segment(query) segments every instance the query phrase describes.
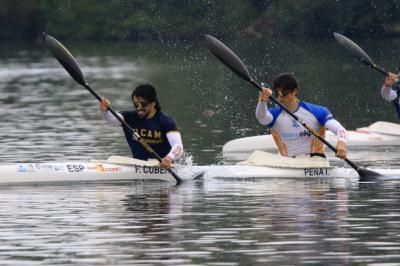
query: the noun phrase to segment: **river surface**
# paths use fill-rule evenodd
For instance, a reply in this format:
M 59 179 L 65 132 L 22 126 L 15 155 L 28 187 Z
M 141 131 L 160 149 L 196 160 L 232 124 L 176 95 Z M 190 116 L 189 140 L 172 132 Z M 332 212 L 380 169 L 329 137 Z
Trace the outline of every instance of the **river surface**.
M 302 180 L 287 179 L 243 180 L 207 178 L 189 182 L 177 187 L 161 184 L 102 184 L 23 186 L 0 187 L 0 265 L 295 265 L 400 265 L 400 180 L 372 183 L 361 183 L 343 178 Z M 109 98 L 115 111 L 131 109 L 130 94 L 136 85 L 146 82 L 153 83 L 158 90 L 162 108 L 175 117 L 182 132 L 187 159 L 197 165 L 209 165 L 216 168 L 223 163 L 221 153 L 223 144 L 234 138 L 264 134 L 265 130 L 254 118 L 257 90 L 233 74 L 213 57 L 204 43 L 106 43 L 98 44 L 65 42 L 67 46 L 76 57 L 87 81 L 96 92 Z M 96 99 L 73 80 L 40 43 L 30 45 L 0 44 L 0 162 L 11 163 L 104 159 L 111 155 L 129 156 L 130 152 L 119 128 L 109 127 L 100 118 Z M 294 72 L 299 79 L 302 99 L 328 106 L 337 119 L 348 129 L 367 126 L 376 121 L 398 122 L 394 108 L 380 99 L 379 88 L 383 79 L 381 75 L 355 61 L 333 41 L 240 40 L 226 42 L 243 60 L 256 81 L 270 83 L 274 76 L 282 72 Z M 349 157 L 360 164 L 384 167 L 399 167 L 400 151 L 392 147 L 349 152 Z M 398 65 L 395 59 L 400 41 L 375 43 L 369 40 L 359 42 L 376 62 L 394 70 Z

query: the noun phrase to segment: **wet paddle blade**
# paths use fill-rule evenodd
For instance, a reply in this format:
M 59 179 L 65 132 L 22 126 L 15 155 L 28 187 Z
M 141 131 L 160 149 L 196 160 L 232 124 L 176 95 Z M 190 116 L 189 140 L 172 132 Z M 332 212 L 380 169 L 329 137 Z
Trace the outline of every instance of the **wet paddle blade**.
M 345 36 L 341 34 L 337 33 L 334 33 L 334 37 L 336 40 L 338 42 L 347 49 L 358 59 L 369 65 L 374 65 L 374 63 L 370 57 L 369 57 L 365 51 L 354 42 Z
M 385 176 L 381 174 L 364 168 L 361 168 L 357 170 L 357 171 L 360 177 L 359 176 L 359 180 L 363 182 L 370 181 L 375 181 L 381 178 L 384 178 Z
M 53 37 L 45 33 L 43 33 L 45 43 L 47 47 L 54 56 L 75 81 L 84 86 L 86 83 L 80 68 L 76 60 L 68 50 L 58 41 Z
M 206 34 L 206 39 L 207 45 L 210 51 L 225 65 L 242 78 L 251 83 L 252 79 L 246 67 L 237 55 L 232 51 L 224 44 L 220 41 L 214 37 Z

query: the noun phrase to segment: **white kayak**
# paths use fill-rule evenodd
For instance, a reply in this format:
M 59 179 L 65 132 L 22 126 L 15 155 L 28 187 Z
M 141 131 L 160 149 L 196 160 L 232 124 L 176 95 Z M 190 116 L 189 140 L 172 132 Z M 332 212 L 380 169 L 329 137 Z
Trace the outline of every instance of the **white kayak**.
M 345 167 L 320 167 L 308 168 L 310 167 L 302 168 L 281 168 L 266 166 L 253 166 L 231 165 L 220 165 L 218 166 L 210 167 L 204 172 L 203 179 L 212 178 L 235 179 L 242 180 L 258 178 L 259 179 L 279 178 L 298 179 L 307 179 L 330 178 L 341 178 L 358 180 L 359 176 L 354 169 Z M 378 168 L 365 168 L 383 175 L 383 178 L 373 178 L 369 181 L 385 179 L 385 178 L 400 180 L 400 169 Z
M 262 151 L 254 151 L 250 157 L 246 160 L 233 165 L 218 165 L 208 167 L 203 177 L 206 178 L 229 178 L 237 179 L 260 178 L 344 178 L 359 178 L 358 174 L 353 168 L 343 167 L 331 166 L 329 160 L 318 157 L 311 157 L 294 158 L 286 157 Z M 399 178 L 400 180 L 400 169 L 378 168 L 366 168 L 368 169 L 388 177 Z
M 172 175 L 165 169 L 159 167 L 157 161 L 143 161 L 125 157 L 117 156 L 112 156 L 107 160 L 80 161 L 62 162 L 28 163 L 14 164 L 0 164 L 0 171 L 1 175 L 0 184 L 23 184 L 32 183 L 36 184 L 45 183 L 74 183 L 83 182 L 87 183 L 96 182 L 126 182 L 139 180 L 142 181 L 177 183 Z M 184 180 L 189 180 L 198 178 L 202 176 L 203 172 L 195 167 L 182 165 L 175 165 L 172 170 L 180 177 Z
M 354 131 L 348 131 L 347 146 L 349 150 L 366 147 L 399 146 L 400 144 L 400 124 L 398 124 L 387 122 L 377 122 L 367 127 L 361 128 Z M 235 139 L 228 142 L 223 146 L 222 153 L 224 160 L 239 160 L 248 157 L 254 150 L 260 150 L 270 152 L 279 152 L 272 137 L 273 136 L 269 134 L 265 135 L 246 137 Z M 327 130 L 326 136 L 326 140 L 333 145 L 336 146 L 337 138 L 334 134 Z
M 59 162 L 8 164 L 0 165 L 0 185 L 31 184 L 37 185 L 44 184 L 102 183 L 131 182 L 135 181 L 156 182 L 167 182 L 175 184 L 175 180 L 168 171 L 159 167 L 157 161 L 143 161 L 117 156 L 112 156 L 108 160 Z M 231 178 L 235 179 L 264 178 L 333 178 L 337 177 L 344 178 L 358 178 L 357 172 L 351 168 L 339 167 L 333 167 L 329 165 L 329 161 L 318 157 L 308 158 L 291 158 L 256 150 L 248 159 L 233 165 L 213 165 L 207 166 L 175 165 L 173 169 L 178 176 L 185 180 L 193 180 L 201 177 L 208 178 Z M 373 169 L 372 170 L 387 176 L 400 177 L 400 169 Z

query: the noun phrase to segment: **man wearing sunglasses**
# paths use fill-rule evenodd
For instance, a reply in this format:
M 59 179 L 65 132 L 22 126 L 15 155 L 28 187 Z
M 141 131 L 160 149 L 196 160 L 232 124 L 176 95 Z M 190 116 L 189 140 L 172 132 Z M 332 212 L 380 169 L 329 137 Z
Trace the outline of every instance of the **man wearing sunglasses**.
M 305 155 L 310 156 L 318 156 L 325 157 L 324 150 L 324 144 L 315 137 L 299 123 L 278 106 L 276 107 L 268 108 L 267 102 L 270 96 L 274 93 L 277 100 L 290 111 L 305 122 L 310 128 L 320 136 L 325 137 L 325 128 L 336 134 L 338 138 L 337 145 L 337 156 L 342 159 L 346 157 L 347 150 L 346 147 L 346 130 L 332 115 L 326 107 L 302 101 L 298 99 L 299 88 L 296 79 L 292 74 L 285 73 L 276 77 L 273 82 L 273 88 L 263 88 L 259 95 L 258 102 L 256 109 L 256 117 L 260 124 L 268 126 L 281 154 L 280 155 L 293 157 Z
M 161 107 L 158 101 L 156 91 L 152 85 L 144 84 L 136 87 L 131 96 L 133 102 L 134 110 L 118 112 L 118 114 L 134 131 L 138 133 L 140 137 L 148 143 L 152 148 L 162 159 L 160 166 L 166 168 L 171 168 L 173 161 L 181 157 L 183 153 L 183 146 L 180 133 L 173 117 L 161 111 Z M 147 151 L 139 142 L 135 140 L 130 129 L 123 127 L 126 139 L 132 152 L 134 158 L 144 160 L 155 158 L 153 154 Z M 111 102 L 107 99 L 103 97 L 100 103 L 100 109 L 102 117 L 110 124 L 116 126 L 121 126 L 121 123 L 107 110 Z

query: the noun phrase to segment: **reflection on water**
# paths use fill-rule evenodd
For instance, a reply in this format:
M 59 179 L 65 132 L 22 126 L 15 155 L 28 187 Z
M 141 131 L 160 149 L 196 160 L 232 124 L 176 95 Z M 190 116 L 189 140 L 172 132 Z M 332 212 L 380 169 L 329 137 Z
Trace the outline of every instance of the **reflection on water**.
M 162 264 L 193 265 L 280 265 L 305 264 L 326 265 L 400 263 L 399 181 L 370 184 L 339 179 L 287 180 L 218 180 L 212 178 L 185 183 L 177 188 L 158 184 L 93 185 L 0 187 L 0 243 L 0 265 L 153 265 Z M 232 138 L 261 134 L 265 131 L 254 119 L 257 91 L 233 75 L 216 61 L 202 45 L 188 45 L 168 47 L 140 46 L 121 47 L 110 44 L 106 50 L 93 50 L 91 46 L 75 46 L 70 49 L 77 57 L 87 80 L 98 93 L 111 99 L 115 111 L 131 108 L 129 97 L 132 89 L 139 83 L 150 82 L 158 86 L 162 107 L 176 117 L 183 134 L 186 149 L 197 164 L 218 164 L 222 145 Z M 54 59 L 42 47 L 32 54 L 28 50 L 12 53 L 6 58 L 0 58 L 0 162 L 29 162 L 100 159 L 113 155 L 130 155 L 121 130 L 109 127 L 99 118 L 97 102 L 87 91 L 72 80 Z M 381 82 L 381 76 L 369 75 L 369 69 L 353 64 L 331 44 L 282 43 L 277 46 L 264 43 L 244 43 L 238 51 L 258 81 L 268 81 L 278 72 L 293 71 L 301 77 L 303 98 L 328 105 L 332 112 L 349 128 L 361 127 L 378 120 L 396 121 L 392 107 L 381 102 L 378 94 L 363 92 L 374 91 Z M 372 150 L 356 152 L 349 157 L 361 163 L 384 166 L 399 166 L 399 150 Z M 287 51 L 292 51 L 293 55 L 287 56 Z
M 67 186 L 19 187 L 3 188 L 0 194 L 0 223 L 2 228 L 0 254 L 0 261 L 17 265 L 54 265 L 58 264 L 89 265 L 155 265 L 164 263 L 182 265 L 194 264 L 203 265 L 270 265 L 315 264 L 332 265 L 400 262 L 399 243 L 400 216 L 398 191 L 400 183 L 360 184 L 343 180 L 271 180 L 248 181 L 200 180 L 174 188 L 148 184 Z

